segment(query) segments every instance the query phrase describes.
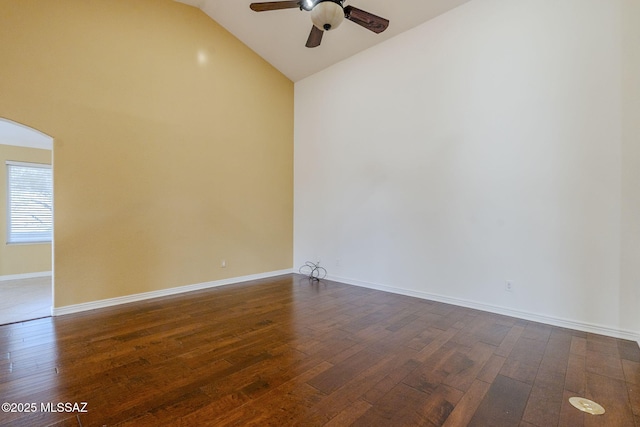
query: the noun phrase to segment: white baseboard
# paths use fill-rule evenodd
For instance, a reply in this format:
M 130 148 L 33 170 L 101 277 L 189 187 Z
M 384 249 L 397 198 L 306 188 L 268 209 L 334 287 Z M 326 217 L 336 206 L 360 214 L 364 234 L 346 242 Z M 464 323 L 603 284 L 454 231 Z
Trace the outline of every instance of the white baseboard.
M 45 272 L 26 273 L 22 274 L 6 275 L 0 275 L 0 282 L 4 281 L 15 280 L 46 277 L 48 276 L 52 276 L 52 271 L 43 271 Z
M 411 290 L 330 275 L 327 279 L 346 284 L 429 300 L 475 309 L 555 326 L 635 341 L 640 345 L 640 332 L 621 330 L 604 326 L 537 314 L 503 307 L 435 294 Z M 52 315 L 57 316 L 102 308 L 154 298 L 168 296 L 193 291 L 283 275 L 294 273 L 293 269 L 281 270 L 208 282 L 142 293 L 61 307 L 52 308 Z M 43 272 L 31 277 L 41 277 L 52 274 L 51 272 Z M 10 276 L 0 276 L 0 281 L 4 277 Z
M 220 280 L 159 290 L 113 298 L 66 306 L 52 308 L 52 316 L 58 316 L 102 308 L 155 298 L 179 294 L 187 292 L 222 286 L 232 284 L 272 277 L 293 273 L 292 269 L 281 270 Z
M 555 326 L 619 338 L 634 341 L 640 346 L 640 332 L 636 332 L 627 330 L 622 330 L 600 325 L 532 313 L 463 299 L 394 287 L 341 277 L 332 276 L 328 276 L 327 279 L 346 284 L 398 294 L 465 307 L 537 322 Z

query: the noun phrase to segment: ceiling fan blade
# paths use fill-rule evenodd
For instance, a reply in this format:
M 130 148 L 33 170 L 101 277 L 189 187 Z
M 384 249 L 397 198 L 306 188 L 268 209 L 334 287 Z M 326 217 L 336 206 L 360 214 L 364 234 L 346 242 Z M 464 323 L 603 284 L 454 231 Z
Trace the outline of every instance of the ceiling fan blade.
M 312 28 L 307 41 L 306 43 L 306 47 L 311 48 L 319 46 L 321 43 L 324 31 L 321 30 L 314 25 L 312 25 Z
M 349 5 L 345 7 L 344 6 L 345 18 L 367 29 L 376 33 L 380 33 L 387 29 L 389 24 L 389 20 L 383 18 Z
M 300 2 L 296 0 L 297 1 L 279 1 L 267 2 L 251 3 L 250 8 L 254 11 L 258 12 L 284 9 L 293 8 L 300 8 Z

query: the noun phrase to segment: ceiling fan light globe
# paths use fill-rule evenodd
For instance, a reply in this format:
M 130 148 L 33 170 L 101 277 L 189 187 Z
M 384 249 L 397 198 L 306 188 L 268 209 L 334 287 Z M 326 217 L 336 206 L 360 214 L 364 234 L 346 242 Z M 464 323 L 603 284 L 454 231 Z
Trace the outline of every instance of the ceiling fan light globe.
M 316 27 L 324 31 L 332 30 L 338 27 L 344 19 L 344 10 L 339 4 L 330 0 L 326 0 L 317 4 L 311 11 L 311 20 Z

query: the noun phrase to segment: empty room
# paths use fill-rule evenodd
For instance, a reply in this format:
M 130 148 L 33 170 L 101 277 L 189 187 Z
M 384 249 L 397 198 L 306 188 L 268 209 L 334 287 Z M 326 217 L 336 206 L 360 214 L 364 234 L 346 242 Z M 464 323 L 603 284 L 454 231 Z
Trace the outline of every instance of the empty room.
M 231 0 L 0 0 L 0 155 L 3 187 L 0 279 L 0 426 L 589 426 L 640 427 L 640 3 L 636 0 L 319 0 L 247 2 Z M 51 190 L 20 192 L 31 209 L 19 225 L 37 237 L 14 234 L 16 168 L 49 172 Z M 26 290 L 36 280 L 46 283 L 39 308 L 19 306 L 5 291 Z

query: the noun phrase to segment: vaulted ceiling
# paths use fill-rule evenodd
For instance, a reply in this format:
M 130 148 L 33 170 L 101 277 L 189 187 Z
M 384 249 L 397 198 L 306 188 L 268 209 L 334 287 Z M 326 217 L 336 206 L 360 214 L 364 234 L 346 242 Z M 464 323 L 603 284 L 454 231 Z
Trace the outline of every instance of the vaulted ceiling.
M 380 34 L 376 34 L 352 22 L 346 20 L 337 28 L 325 34 L 319 47 L 306 49 L 305 44 L 311 28 L 310 13 L 296 8 L 263 12 L 254 12 L 248 7 L 253 0 L 175 0 L 199 8 L 294 82 L 304 78 L 357 53 L 429 20 L 471 0 L 348 0 L 344 3 L 390 20 L 390 24 L 387 30 Z

